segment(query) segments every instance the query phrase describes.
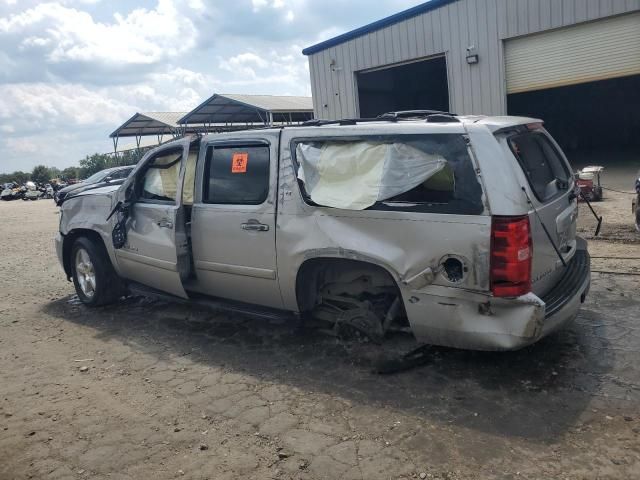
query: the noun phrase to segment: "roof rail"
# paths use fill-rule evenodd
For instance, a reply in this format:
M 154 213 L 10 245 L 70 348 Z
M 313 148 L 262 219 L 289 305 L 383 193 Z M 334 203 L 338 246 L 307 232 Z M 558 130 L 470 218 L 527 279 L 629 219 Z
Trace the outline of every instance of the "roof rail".
M 344 126 L 349 125 L 356 125 L 357 123 L 372 122 L 378 122 L 383 121 L 386 119 L 374 118 L 348 118 L 346 119 L 330 120 L 316 119 L 310 120 L 302 123 L 301 126 L 313 126 L 336 125 Z

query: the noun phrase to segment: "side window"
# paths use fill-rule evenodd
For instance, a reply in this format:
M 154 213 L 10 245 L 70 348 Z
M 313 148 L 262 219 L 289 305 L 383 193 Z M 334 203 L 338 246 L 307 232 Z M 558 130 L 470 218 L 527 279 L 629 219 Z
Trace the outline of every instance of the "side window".
M 219 204 L 234 204 L 259 205 L 267 199 L 269 188 L 269 146 L 244 145 L 226 146 L 211 146 L 207 148 L 204 182 L 204 192 L 203 199 L 204 203 Z
M 125 170 L 120 170 L 115 172 L 115 174 L 111 177 L 114 179 L 122 179 L 127 178 L 131 170 L 127 169 L 123 169 Z
M 356 210 L 395 210 L 412 212 L 477 215 L 483 213 L 482 188 L 477 177 L 465 138 L 459 134 L 422 134 L 420 135 L 374 136 L 344 139 L 325 139 L 292 143 L 299 186 L 306 203 L 336 208 Z
M 139 184 L 140 193 L 139 197 L 144 200 L 149 200 L 171 202 L 175 202 L 180 168 L 180 164 L 182 157 L 182 149 L 181 148 L 168 152 L 163 152 L 149 162 L 146 167 L 146 171 Z
M 569 179 L 569 172 L 563 160 L 546 136 L 541 133 L 531 132 L 512 136 L 508 140 L 510 148 L 524 172 L 537 198 L 541 201 L 547 201 L 556 196 L 560 191 L 558 183 L 566 183 Z

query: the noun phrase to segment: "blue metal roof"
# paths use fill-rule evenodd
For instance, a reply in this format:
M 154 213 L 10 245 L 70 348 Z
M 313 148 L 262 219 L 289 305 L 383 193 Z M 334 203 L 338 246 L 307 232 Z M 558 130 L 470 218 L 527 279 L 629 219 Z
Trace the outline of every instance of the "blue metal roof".
M 304 49 L 302 53 L 307 56 L 316 53 L 366 34 L 400 22 L 418 15 L 428 12 L 457 1 L 458 0 L 432 0 L 424 3 L 358 28 Z

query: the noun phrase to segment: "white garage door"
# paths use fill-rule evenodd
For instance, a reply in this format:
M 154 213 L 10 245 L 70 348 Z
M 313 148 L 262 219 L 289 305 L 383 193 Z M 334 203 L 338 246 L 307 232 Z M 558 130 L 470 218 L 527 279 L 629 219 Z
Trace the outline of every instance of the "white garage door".
M 640 74 L 640 13 L 635 13 L 523 37 L 505 41 L 505 52 L 507 87 L 507 93 L 515 93 L 575 84 L 631 75 Z

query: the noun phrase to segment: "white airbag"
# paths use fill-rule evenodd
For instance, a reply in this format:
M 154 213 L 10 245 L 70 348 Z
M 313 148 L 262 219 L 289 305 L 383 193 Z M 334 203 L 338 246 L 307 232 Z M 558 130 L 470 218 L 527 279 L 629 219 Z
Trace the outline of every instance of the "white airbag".
M 332 142 L 307 144 L 301 143 L 296 146 L 296 154 L 299 165 L 298 178 L 305 184 L 305 188 L 312 201 L 320 205 L 344 209 L 361 210 L 368 208 L 377 202 L 385 200 L 413 189 L 443 169 L 448 162 L 439 155 L 429 154 L 403 143 L 362 142 Z

